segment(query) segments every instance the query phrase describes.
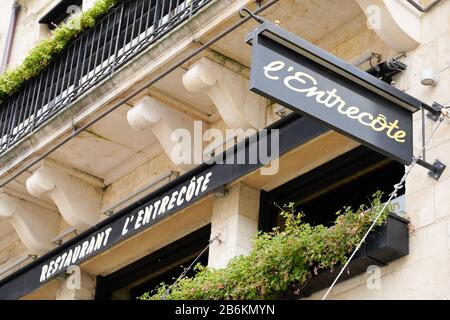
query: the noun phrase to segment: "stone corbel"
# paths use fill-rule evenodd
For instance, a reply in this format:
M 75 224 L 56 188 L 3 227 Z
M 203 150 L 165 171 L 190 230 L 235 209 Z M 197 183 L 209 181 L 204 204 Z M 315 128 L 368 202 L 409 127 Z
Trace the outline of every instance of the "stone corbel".
M 99 182 L 93 181 L 93 178 L 89 179 L 79 174 L 71 174 L 71 170 L 61 167 L 45 163 L 27 179 L 26 184 L 29 193 L 37 197 L 42 197 L 46 195 L 54 202 L 65 221 L 70 225 L 78 230 L 82 230 L 94 225 L 100 221 L 100 214 L 102 191 Z
M 361 8 L 367 17 L 370 26 L 387 45 L 398 52 L 406 52 L 414 48 L 420 43 L 421 35 L 421 16 L 416 12 L 404 1 L 382 0 L 355 0 Z
M 56 212 L 39 205 L 17 197 L 4 191 L 0 191 L 0 219 L 6 221 L 12 225 L 22 242 L 31 254 L 42 255 L 56 246 L 50 241 L 58 235 L 60 223 L 60 215 Z
M 179 168 L 186 171 L 192 169 L 195 163 L 201 163 L 203 159 L 194 159 L 195 156 L 194 147 L 191 140 L 186 143 L 193 149 L 189 153 L 189 157 L 188 161 L 180 161 L 180 159 L 174 159 L 174 150 L 181 150 L 180 145 L 182 142 L 175 139 L 178 135 L 175 130 L 180 130 L 179 133 L 186 132 L 193 140 L 195 134 L 203 136 L 203 128 L 195 129 L 195 123 L 193 119 L 186 115 L 173 109 L 168 107 L 159 101 L 149 96 L 146 96 L 136 103 L 134 107 L 128 111 L 127 118 L 130 125 L 134 130 L 141 131 L 150 128 L 160 143 L 163 149 L 168 156 L 174 163 Z M 201 150 L 197 151 L 198 154 L 202 155 Z
M 236 129 L 247 129 L 251 128 L 258 129 L 265 127 L 265 99 L 249 91 L 248 84 L 248 79 L 237 73 L 232 71 L 213 61 L 204 57 L 198 61 L 184 74 L 183 79 L 184 85 L 188 91 L 196 93 L 205 92 L 213 102 L 225 123 L 229 128 Z

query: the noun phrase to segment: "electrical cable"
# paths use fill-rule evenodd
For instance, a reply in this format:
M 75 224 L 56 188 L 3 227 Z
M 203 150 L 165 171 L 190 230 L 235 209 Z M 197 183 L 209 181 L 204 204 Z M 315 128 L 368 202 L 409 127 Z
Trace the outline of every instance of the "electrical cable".
M 193 52 L 151 80 L 146 83 L 129 95 L 116 103 L 110 108 L 99 115 L 78 129 L 74 129 L 72 133 L 54 146 L 26 165 L 21 169 L 5 180 L 0 183 L 0 188 L 2 188 L 54 152 L 75 137 L 129 101 L 168 75 L 200 53 L 251 19 L 255 19 L 259 22 L 264 22 L 254 18 L 260 13 L 270 7 L 280 0 L 273 0 L 261 6 L 251 13 L 248 9 L 239 11 L 242 19 L 212 39 L 208 41 Z M 440 117 L 439 122 L 428 141 L 424 146 L 419 156 L 414 158 L 412 163 L 408 167 L 400 182 L 394 186 L 394 191 L 390 194 L 390 198 L 385 204 L 383 208 L 377 216 L 360 242 L 336 278 L 321 300 L 325 300 L 333 288 L 352 259 L 360 248 L 380 217 L 397 193 L 403 186 L 407 177 L 424 152 L 426 147 L 444 119 L 444 117 Z M 210 240 L 208 245 L 191 264 L 167 290 L 163 297 L 163 300 L 170 291 L 173 286 L 186 275 L 189 270 L 191 270 L 194 264 L 200 257 L 219 236 L 214 237 L 216 238 Z M 249 13 L 244 17 L 243 12 Z
M 443 108 L 442 116 L 437 120 L 439 121 L 428 140 L 424 145 L 419 155 L 413 158 L 413 162 L 407 167 L 404 174 L 399 183 L 394 185 L 394 191 L 390 195 L 389 199 L 384 203 L 383 207 L 377 215 L 369 228 L 349 258 L 344 266 L 341 270 L 321 300 L 325 300 L 345 270 L 364 242 L 367 237 L 375 226 L 377 222 L 383 213 L 387 208 L 391 202 L 397 195 L 398 191 L 402 189 L 406 179 L 417 162 L 422 156 L 426 148 L 429 144 L 434 135 L 437 131 L 445 118 L 449 116 L 448 110 Z M 208 244 L 193 261 L 187 268 L 185 268 L 181 274 L 172 285 L 169 286 L 164 293 L 161 299 L 165 300 L 170 293 L 173 287 L 181 280 L 186 276 L 189 271 L 193 268 L 195 264 L 211 245 L 215 241 L 220 239 L 220 233 L 214 237 L 215 238 L 210 239 Z
M 198 260 L 209 248 L 212 244 L 215 241 L 220 239 L 220 234 L 219 232 L 214 238 L 210 239 L 208 244 L 193 261 L 188 267 L 184 269 L 180 276 L 178 277 L 174 283 L 167 288 L 162 297 L 161 300 L 165 300 L 167 296 L 175 285 L 186 276 L 188 272 L 192 269 Z
M 326 300 L 329 294 L 332 290 L 354 257 L 365 241 L 367 237 L 372 230 L 383 213 L 389 205 L 393 199 L 397 196 L 397 192 L 402 189 L 406 180 L 414 166 L 416 165 L 418 160 L 422 157 L 427 147 L 440 126 L 445 118 L 448 117 L 448 109 L 442 109 L 445 110 L 438 119 L 438 123 L 427 141 L 423 146 L 421 151 L 417 157 L 413 157 L 413 161 L 407 168 L 404 174 L 399 183 L 394 185 L 394 189 L 389 198 L 375 218 L 371 225 L 360 241 L 355 249 L 332 283 L 322 298 L 322 300 Z
M 367 237 L 375 226 L 377 222 L 383 213 L 387 208 L 391 202 L 397 195 L 398 191 L 402 189 L 406 180 L 414 166 L 421 157 L 434 135 L 437 131 L 445 118 L 448 117 L 448 112 L 443 112 L 443 114 L 438 120 L 438 124 L 437 124 L 428 140 L 423 147 L 419 155 L 413 158 L 413 162 L 409 165 L 405 171 L 405 173 L 401 179 L 400 182 L 394 185 L 394 191 L 390 195 L 389 199 L 384 203 L 383 207 L 377 215 L 373 221 L 371 225 L 349 258 L 346 263 L 341 269 L 339 273 L 321 300 L 325 300 L 338 281 L 343 273 L 346 269 L 351 261 L 365 241 Z M 188 272 L 193 268 L 195 264 L 198 260 L 206 251 L 211 245 L 214 241 L 219 240 L 220 234 L 212 239 L 210 239 L 208 244 L 193 261 L 188 267 L 184 269 L 180 276 L 178 277 L 174 283 L 167 288 L 162 297 L 161 300 L 165 300 L 174 286 L 187 275 Z
M 62 146 L 99 121 L 124 104 L 125 104 L 148 88 L 168 75 L 200 53 L 205 50 L 218 41 L 251 19 L 254 19 L 254 16 L 270 7 L 280 0 L 272 0 L 253 11 L 251 15 L 247 15 L 233 25 L 228 28 L 212 39 L 208 41 L 193 52 L 151 80 L 146 83 L 129 95 L 116 103 L 110 108 L 99 115 L 84 125 L 77 129 L 74 129 L 72 133 L 58 143 L 16 172 L 8 178 L 0 183 L 0 188 L 2 188 L 54 152 Z

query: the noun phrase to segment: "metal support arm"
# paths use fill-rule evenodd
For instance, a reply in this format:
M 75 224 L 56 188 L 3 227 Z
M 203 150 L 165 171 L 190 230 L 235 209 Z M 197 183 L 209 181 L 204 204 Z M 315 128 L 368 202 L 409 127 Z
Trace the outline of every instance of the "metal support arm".
M 439 179 L 446 168 L 446 167 L 447 166 L 437 159 L 436 159 L 434 163 L 432 164 L 421 159 L 419 159 L 418 161 L 417 159 L 417 164 L 429 170 L 428 175 L 434 179 L 439 181 Z
M 446 108 L 440 104 L 436 102 L 435 102 L 430 106 L 426 104 L 422 104 L 422 107 L 428 111 L 427 116 L 427 118 L 432 119 L 430 120 L 436 121 L 438 120 L 442 113 L 442 110 Z

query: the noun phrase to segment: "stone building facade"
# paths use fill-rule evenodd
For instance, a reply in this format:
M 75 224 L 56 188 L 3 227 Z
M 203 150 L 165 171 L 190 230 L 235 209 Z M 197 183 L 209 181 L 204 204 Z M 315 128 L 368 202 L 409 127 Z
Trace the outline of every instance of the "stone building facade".
M 394 58 L 408 67 L 393 75 L 390 85 L 430 106 L 435 102 L 443 106 L 450 105 L 450 1 L 415 1 L 416 6 L 405 0 L 281 0 L 269 6 L 270 1 L 236 0 L 178 1 L 170 8 L 147 7 L 138 0 L 129 0 L 118 3 L 114 18 L 136 22 L 134 29 L 117 38 L 125 44 L 112 56 L 117 66 L 107 70 L 110 59 L 92 64 L 88 52 L 102 52 L 98 34 L 120 32 L 113 27 L 113 16 L 103 21 L 97 35 L 77 43 L 90 69 L 73 86 L 82 84 L 75 97 L 53 112 L 49 101 L 34 99 L 30 88 L 27 98 L 35 102 L 37 113 L 14 124 L 18 128 L 25 127 L 30 119 L 51 112 L 46 119 L 15 140 L 11 138 L 19 129 L 0 137 L 12 141 L 0 150 L 0 181 L 9 181 L 0 188 L 0 297 L 19 299 L 129 299 L 150 288 L 153 282 L 180 272 L 179 266 L 195 256 L 212 238 L 216 237 L 203 261 L 213 268 L 222 268 L 232 257 L 250 252 L 252 236 L 259 230 L 277 226 L 273 211 L 264 208 L 266 198 L 305 203 L 313 208 L 319 205 L 311 199 L 331 201 L 334 192 L 355 192 L 359 185 L 385 188 L 388 193 L 404 172 L 404 166 L 385 158 L 338 132 L 317 127 L 306 137 L 307 123 L 296 124 L 300 141 L 264 167 L 255 167 L 216 189 L 207 192 L 147 227 L 137 212 L 126 224 L 137 229 L 126 236 L 125 227 L 112 245 L 107 244 L 108 226 L 145 203 L 181 186 L 203 166 L 194 152 L 185 163 L 177 162 L 175 151 L 181 142 L 173 138 L 173 132 L 182 129 L 200 142 L 199 154 L 213 155 L 242 140 L 246 134 L 218 144 L 213 132 L 226 136 L 227 129 L 258 131 L 270 126 L 280 127 L 299 120 L 286 108 L 248 90 L 252 52 L 244 37 L 260 24 L 249 20 L 207 48 L 185 61 L 187 56 L 240 20 L 239 11 L 243 6 L 253 10 L 266 6 L 261 16 L 361 70 L 367 70 Z M 437 181 L 428 175 L 428 169 L 416 165 L 407 179 L 400 203 L 409 222 L 408 252 L 386 264 L 377 260 L 371 264 L 379 265 L 380 285 L 374 289 L 368 285 L 372 272 L 359 273 L 336 285 L 329 299 L 450 299 L 450 170 L 445 170 Z M 45 16 L 56 17 L 70 13 L 64 9 L 76 2 L 56 0 L 18 0 L 19 10 L 8 67 L 18 66 L 38 42 L 51 36 L 50 24 L 38 22 Z M 69 286 L 66 270 L 52 273 L 49 265 L 73 246 L 88 241 L 84 250 L 89 251 L 89 238 L 99 239 L 98 230 L 103 230 L 102 238 L 78 265 L 81 269 L 79 285 Z M 450 164 L 450 120 L 445 118 L 426 149 L 426 160 Z M 429 137 L 438 123 L 428 118 L 426 110 L 413 113 L 414 154 L 419 155 L 424 136 Z M 4 52 L 13 0 L 2 1 L 0 15 L 0 54 Z M 345 171 L 345 158 L 362 164 L 344 176 L 331 179 L 326 170 Z M 129 95 L 180 61 L 184 62 L 165 76 L 129 99 Z M 160 15 L 159 21 L 144 31 L 145 10 Z M 45 280 L 28 286 L 20 278 L 28 279 L 38 267 Z M 126 59 L 118 58 L 143 40 L 149 42 Z M 92 73 L 104 69 L 106 75 L 84 88 Z M 310 293 L 306 299 L 320 299 L 324 293 L 323 287 Z M 88 11 L 96 1 L 83 0 L 79 10 Z M 8 126 L 9 115 L 2 113 L 0 132 Z M 322 186 L 310 191 L 302 182 L 304 176 L 309 185 L 320 182 Z M 112 107 L 111 112 L 86 128 L 82 128 Z M 158 263 L 165 253 L 174 252 L 164 265 Z M 68 86 L 55 101 L 74 91 Z M 121 9 L 129 18 L 118 15 Z M 136 39 L 127 41 L 127 33 Z M 161 32 L 161 36 L 146 37 Z M 306 190 L 302 196 L 296 190 Z

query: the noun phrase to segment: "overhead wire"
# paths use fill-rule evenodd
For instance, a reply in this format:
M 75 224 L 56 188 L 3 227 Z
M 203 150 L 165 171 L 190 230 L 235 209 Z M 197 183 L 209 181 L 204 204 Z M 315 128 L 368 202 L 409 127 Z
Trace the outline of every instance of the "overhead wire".
M 399 183 L 394 185 L 394 189 L 385 203 L 373 221 L 371 225 L 362 238 L 334 280 L 323 296 L 321 300 L 326 300 L 328 296 L 339 280 L 344 272 L 348 267 L 350 263 L 361 247 L 364 244 L 367 237 L 376 225 L 378 221 L 382 215 L 388 207 L 392 201 L 397 195 L 398 191 L 403 188 L 407 178 L 416 164 L 422 157 L 426 149 L 445 118 L 449 115 L 447 108 L 444 108 L 441 112 L 441 116 L 439 117 L 438 122 L 427 141 L 423 146 L 418 156 L 414 157 L 412 163 L 406 168 L 405 173 L 402 177 Z
M 186 276 L 191 269 L 195 266 L 197 262 L 200 258 L 209 248 L 216 240 L 220 242 L 220 233 L 213 238 L 209 240 L 208 244 L 197 256 L 186 269 L 185 267 L 183 271 L 173 284 L 168 287 L 161 298 L 161 300 L 165 300 L 170 293 L 174 286 Z
M 112 112 L 128 102 L 135 97 L 183 65 L 221 39 L 235 30 L 261 12 L 278 2 L 280 0 L 272 0 L 259 7 L 250 14 L 246 16 L 242 16 L 240 11 L 241 20 L 240 20 L 210 40 L 205 43 L 188 55 L 140 87 L 124 98 L 115 103 L 112 107 L 100 114 L 90 121 L 78 128 L 74 128 L 71 134 L 66 137 L 36 158 L 32 160 L 21 169 L 15 172 L 9 177 L 0 183 L 0 188 L 5 186 L 27 171 L 54 152 L 71 140 L 108 115 Z

